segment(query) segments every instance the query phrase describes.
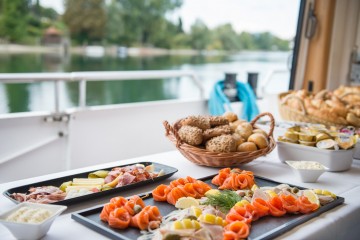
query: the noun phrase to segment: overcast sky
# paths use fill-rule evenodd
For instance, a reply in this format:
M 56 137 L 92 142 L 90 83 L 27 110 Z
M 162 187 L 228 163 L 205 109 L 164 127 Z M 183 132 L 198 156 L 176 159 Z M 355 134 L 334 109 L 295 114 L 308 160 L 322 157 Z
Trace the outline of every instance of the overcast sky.
M 188 31 L 196 19 L 201 19 L 208 27 L 213 28 L 221 24 L 227 23 L 231 23 L 237 32 L 247 31 L 251 33 L 268 31 L 282 38 L 290 39 L 295 36 L 300 0 L 184 0 L 182 8 L 173 15 L 175 19 L 177 15 L 182 17 L 183 24 L 185 31 Z M 40 4 L 47 7 L 52 7 L 62 14 L 64 11 L 63 0 L 40 0 Z

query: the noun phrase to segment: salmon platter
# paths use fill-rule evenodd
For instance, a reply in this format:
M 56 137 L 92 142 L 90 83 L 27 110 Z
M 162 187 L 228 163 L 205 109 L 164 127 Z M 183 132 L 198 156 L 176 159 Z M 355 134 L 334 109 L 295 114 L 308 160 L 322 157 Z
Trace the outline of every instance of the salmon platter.
M 92 200 L 97 198 L 115 194 L 124 190 L 142 186 L 148 184 L 163 180 L 171 176 L 178 171 L 176 168 L 169 166 L 153 162 L 140 162 L 124 165 L 116 165 L 112 167 L 79 173 L 58 178 L 29 184 L 9 189 L 2 194 L 15 203 L 26 202 L 49 204 L 69 205 L 82 202 L 85 200 Z
M 219 170 L 218 174 L 199 179 L 195 179 L 190 176 L 173 180 L 168 185 L 160 184 L 150 192 L 125 198 L 121 195 L 111 198 L 108 203 L 76 212 L 71 215 L 73 219 L 93 230 L 112 239 L 166 240 L 179 239 L 210 239 L 214 240 L 263 239 L 271 239 L 343 203 L 344 199 L 325 189 L 309 189 L 273 181 L 262 177 L 256 176 L 251 172 L 237 168 L 225 168 Z

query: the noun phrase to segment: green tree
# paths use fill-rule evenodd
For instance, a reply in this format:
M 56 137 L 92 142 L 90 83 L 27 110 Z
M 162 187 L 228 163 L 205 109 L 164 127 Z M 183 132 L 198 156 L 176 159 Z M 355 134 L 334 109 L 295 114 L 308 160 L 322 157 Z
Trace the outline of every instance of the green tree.
M 168 28 L 172 28 L 174 24 L 170 24 L 165 18 L 165 15 L 169 12 L 181 6 L 182 4 L 182 0 L 118 0 L 122 7 L 122 17 L 125 27 L 124 32 L 127 34 L 123 34 L 119 40 L 127 45 L 131 45 L 135 43 L 138 43 L 142 45 L 152 45 L 160 39 L 162 40 L 159 42 L 164 42 L 164 33 L 168 35 L 167 37 L 171 36 L 172 32 L 168 32 Z
M 240 44 L 237 33 L 236 33 L 231 24 L 226 24 L 218 27 L 213 31 L 213 37 L 214 41 L 216 41 L 220 42 L 223 50 L 232 51 L 240 50 Z
M 198 50 L 202 50 L 206 49 L 209 44 L 211 43 L 211 38 L 210 40 L 211 34 L 211 33 L 207 26 L 206 27 L 205 23 L 198 19 L 197 19 L 193 25 L 191 26 L 190 35 L 190 43 L 192 48 Z
M 108 42 L 113 43 L 119 43 L 121 36 L 126 34 L 124 24 L 123 17 L 122 19 L 123 10 L 121 4 L 116 0 L 112 0 L 111 3 L 106 6 L 107 21 L 106 24 L 106 38 Z
M 18 42 L 24 39 L 26 35 L 26 30 L 29 12 L 30 10 L 30 0 L 3 0 L 1 3 L 0 27 L 0 37 L 6 38 L 12 42 Z
M 239 36 L 239 41 L 240 47 L 241 49 L 252 50 L 256 49 L 256 48 L 253 37 L 250 33 L 246 32 L 242 32 Z
M 105 33 L 106 14 L 105 13 L 104 0 L 65 0 L 65 7 L 66 9 L 63 18 L 65 23 L 68 27 L 70 32 L 71 37 L 75 40 L 80 43 L 91 42 L 97 42 L 103 40 Z

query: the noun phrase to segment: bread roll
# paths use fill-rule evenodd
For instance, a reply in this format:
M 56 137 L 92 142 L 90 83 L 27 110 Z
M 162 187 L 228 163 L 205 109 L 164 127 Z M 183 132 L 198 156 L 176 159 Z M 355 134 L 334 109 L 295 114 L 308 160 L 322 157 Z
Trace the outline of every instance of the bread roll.
M 209 116 L 210 126 L 213 127 L 224 125 L 228 125 L 229 123 L 228 119 L 224 118 L 226 117 L 220 116 L 211 116 L 210 118 Z
M 230 111 L 226 112 L 223 114 L 223 118 L 224 116 L 229 122 L 233 122 L 237 120 L 238 118 L 236 114 L 232 112 L 228 112 Z
M 204 131 L 203 136 L 203 141 L 206 141 L 214 137 L 216 137 L 225 134 L 231 134 L 231 129 L 229 125 L 222 125 L 217 127 L 208 129 Z
M 237 147 L 237 151 L 240 152 L 249 152 L 256 151 L 257 149 L 256 143 L 255 145 L 253 142 L 245 142 L 241 144 Z
M 236 150 L 236 148 L 235 141 L 231 135 L 220 135 L 222 136 L 215 137 L 206 142 L 206 149 L 213 152 L 232 152 Z
M 236 146 L 237 147 L 241 144 L 245 142 L 246 142 L 244 138 L 243 138 L 237 133 L 233 133 L 232 136 L 234 138 Z
M 237 120 L 233 122 L 230 122 L 229 125 L 233 133 L 234 132 L 235 132 L 237 127 L 242 123 L 247 121 L 240 119 Z
M 245 122 L 241 123 L 236 129 L 235 132 L 237 133 L 246 140 L 248 139 L 248 137 L 252 134 L 253 128 L 251 124 L 247 122 Z
M 259 133 L 255 133 L 250 136 L 249 135 L 248 142 L 252 142 L 260 149 L 266 148 L 269 144 L 269 143 L 266 137 L 263 135 Z
M 263 135 L 267 138 L 268 138 L 268 135 L 264 130 L 260 129 L 255 129 L 254 128 L 253 133 L 259 133 Z
M 203 137 L 202 130 L 196 127 L 185 125 L 179 129 L 178 134 L 182 140 L 186 143 L 190 145 L 196 146 L 201 144 L 203 141 Z
M 181 125 L 183 126 L 186 125 L 190 126 L 197 127 L 203 130 L 209 129 L 211 126 L 210 127 L 210 122 L 209 117 L 205 116 L 189 116 L 181 121 Z

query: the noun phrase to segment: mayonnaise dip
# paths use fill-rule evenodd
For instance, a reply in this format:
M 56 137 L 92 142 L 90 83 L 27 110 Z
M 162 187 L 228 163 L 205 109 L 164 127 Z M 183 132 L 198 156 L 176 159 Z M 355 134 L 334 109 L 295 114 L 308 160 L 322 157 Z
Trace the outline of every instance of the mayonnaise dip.
M 317 162 L 313 161 L 289 161 L 289 164 L 296 169 L 300 169 L 317 170 L 323 170 L 324 168 L 325 167 L 321 164 Z
M 51 216 L 52 212 L 46 209 L 36 208 L 24 207 L 22 207 L 17 210 L 8 216 L 6 219 L 8 221 L 20 223 L 40 223 L 42 222 Z

